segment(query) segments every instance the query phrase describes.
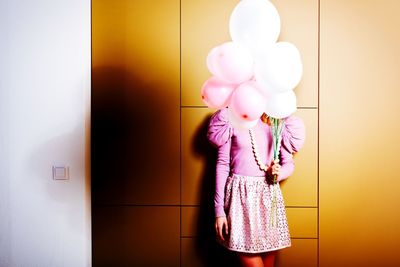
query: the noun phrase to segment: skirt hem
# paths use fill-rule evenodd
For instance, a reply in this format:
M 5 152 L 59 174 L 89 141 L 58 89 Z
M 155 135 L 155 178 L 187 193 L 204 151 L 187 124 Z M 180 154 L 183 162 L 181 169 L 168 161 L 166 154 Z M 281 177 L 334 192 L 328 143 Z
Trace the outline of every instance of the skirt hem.
M 249 253 L 253 254 L 269 252 L 278 250 L 286 248 L 291 247 L 291 244 L 282 246 L 280 247 L 264 250 L 254 251 L 250 251 L 242 250 L 231 248 L 225 245 L 220 243 L 222 246 L 231 251 L 238 252 Z

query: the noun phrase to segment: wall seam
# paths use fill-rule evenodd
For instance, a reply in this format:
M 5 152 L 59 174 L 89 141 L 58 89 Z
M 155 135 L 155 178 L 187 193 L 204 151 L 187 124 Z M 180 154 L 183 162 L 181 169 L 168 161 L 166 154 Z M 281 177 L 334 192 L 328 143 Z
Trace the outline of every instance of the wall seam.
M 319 188 L 320 180 L 319 182 L 320 176 L 320 122 L 320 0 L 318 0 L 318 72 L 317 76 L 318 100 L 317 106 L 318 104 L 317 113 L 317 122 L 318 120 L 317 127 L 317 181 L 317 207 L 318 205 L 317 214 L 317 266 L 319 267 L 320 265 L 320 218 L 319 220 L 320 212 L 320 207 Z
M 180 124 L 179 137 L 180 141 L 179 142 L 179 181 L 180 179 L 179 186 L 179 190 L 180 194 L 179 199 L 179 225 L 180 223 L 179 230 L 179 266 L 182 266 L 182 237 L 181 239 L 182 231 L 182 44 L 181 36 L 182 34 L 182 29 L 181 20 L 182 22 L 181 13 L 182 5 L 181 0 L 179 0 L 179 99 L 180 103 L 179 108 L 179 116 Z
M 93 213 L 94 208 L 93 197 L 94 197 L 93 190 L 92 167 L 92 120 L 93 94 L 92 89 L 93 91 L 93 20 L 93 5 L 92 0 L 90 0 L 90 101 L 90 111 L 89 109 L 90 114 L 89 137 L 89 153 L 90 157 L 89 164 L 90 179 L 89 183 L 90 187 L 90 213 L 91 211 L 90 218 L 90 257 L 89 255 L 90 260 L 87 264 L 87 266 L 92 266 L 94 262 L 93 243 L 93 237 L 94 211 Z

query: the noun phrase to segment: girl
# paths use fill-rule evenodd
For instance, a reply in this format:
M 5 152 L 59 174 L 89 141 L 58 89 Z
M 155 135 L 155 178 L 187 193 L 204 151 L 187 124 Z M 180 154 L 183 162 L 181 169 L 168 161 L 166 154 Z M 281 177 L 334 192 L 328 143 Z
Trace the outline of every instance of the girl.
M 236 252 L 243 266 L 259 266 L 270 267 L 274 265 L 275 254 L 277 250 L 291 246 L 290 237 L 282 194 L 278 183 L 290 176 L 294 169 L 293 153 L 297 152 L 304 144 L 305 136 L 305 128 L 301 119 L 292 115 L 285 119 L 280 150 L 280 160 L 273 161 L 273 150 L 272 135 L 269 118 L 265 113 L 261 116 L 256 125 L 249 129 L 234 127 L 229 120 L 230 111 L 227 107 L 215 112 L 212 116 L 209 124 L 207 136 L 210 142 L 218 148 L 218 153 L 216 171 L 216 187 L 214 200 L 215 210 L 215 228 L 217 235 L 217 241 L 228 249 Z M 273 198 L 276 202 L 276 217 L 270 217 Z M 277 174 L 276 196 L 273 196 L 273 174 Z M 270 222 L 275 219 L 275 224 Z

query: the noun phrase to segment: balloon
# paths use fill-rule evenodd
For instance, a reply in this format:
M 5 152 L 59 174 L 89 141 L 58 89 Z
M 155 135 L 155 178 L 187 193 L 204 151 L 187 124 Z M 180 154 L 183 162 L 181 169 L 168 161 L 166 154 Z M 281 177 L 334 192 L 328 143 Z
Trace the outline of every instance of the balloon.
M 258 123 L 259 119 L 257 119 L 250 121 L 243 120 L 237 117 L 232 110 L 232 108 L 228 106 L 228 118 L 233 127 L 237 129 L 248 129 L 253 127 Z
M 253 81 L 248 81 L 250 82 L 243 83 L 235 89 L 232 95 L 230 105 L 235 115 L 240 118 L 244 120 L 251 121 L 260 118 L 263 112 L 265 100 L 258 88 L 258 84 Z
M 278 11 L 270 1 L 262 0 L 242 0 L 235 7 L 230 17 L 229 25 L 229 29 L 232 40 L 245 46 L 252 51 L 253 55 L 255 56 L 259 50 L 270 44 L 275 43 L 278 39 L 280 32 L 280 19 Z
M 252 56 L 249 50 L 241 45 L 232 42 L 228 42 L 213 48 L 210 52 L 207 57 L 207 65 L 210 72 L 217 77 L 227 82 L 235 84 L 239 84 L 248 80 L 253 76 L 253 69 L 254 61 Z
M 230 84 L 223 81 L 215 77 L 211 77 L 204 83 L 201 89 L 201 97 L 204 103 L 210 108 L 216 108 L 218 109 L 226 107 L 229 103 L 232 93 L 235 88 L 235 85 Z
M 217 46 L 213 48 L 208 54 L 206 61 L 207 66 L 210 72 L 211 73 L 215 75 L 215 68 L 214 66 L 216 65 L 215 61 L 218 55 L 220 46 Z
M 293 90 L 289 90 L 289 91 L 271 94 L 266 100 L 265 110 L 264 108 L 265 113 L 271 117 L 281 119 L 279 118 L 283 118 L 287 117 L 293 113 L 297 110 L 296 97 L 295 92 L 294 94 Z
M 300 81 L 302 76 L 303 68 L 301 57 L 297 48 L 292 44 L 288 42 L 278 42 L 262 52 L 255 59 L 255 65 L 254 69 L 256 81 L 259 83 L 266 94 L 277 92 L 282 92 L 290 90 L 296 87 Z

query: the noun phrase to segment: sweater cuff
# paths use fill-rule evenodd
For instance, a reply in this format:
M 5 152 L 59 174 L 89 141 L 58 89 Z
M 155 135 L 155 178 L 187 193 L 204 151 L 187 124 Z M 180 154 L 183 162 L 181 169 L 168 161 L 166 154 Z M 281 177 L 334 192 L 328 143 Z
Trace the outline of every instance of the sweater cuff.
M 222 206 L 215 206 L 215 217 L 222 217 L 226 216 L 224 209 L 224 207 Z
M 277 177 L 277 181 L 279 182 L 282 181 L 286 179 L 290 176 L 291 176 L 294 171 L 294 163 L 292 162 L 288 162 L 281 165 L 280 175 Z

